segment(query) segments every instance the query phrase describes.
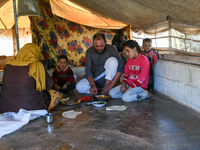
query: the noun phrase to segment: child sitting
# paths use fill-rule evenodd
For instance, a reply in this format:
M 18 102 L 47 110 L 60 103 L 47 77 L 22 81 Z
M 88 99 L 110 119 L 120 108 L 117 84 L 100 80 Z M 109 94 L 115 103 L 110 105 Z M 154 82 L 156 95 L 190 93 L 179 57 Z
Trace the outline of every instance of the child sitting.
M 130 40 L 123 44 L 124 48 L 124 52 L 125 51 L 128 58 L 124 71 L 124 75 L 122 85 L 120 85 L 110 90 L 109 95 L 113 98 L 122 98 L 123 101 L 128 102 L 136 101 L 144 99 L 148 97 L 149 96 L 148 91 L 146 91 L 148 84 L 149 76 L 149 72 L 150 64 L 148 60 L 144 55 L 140 54 L 140 48 L 137 42 L 133 41 L 134 40 Z
M 152 44 L 152 40 L 148 38 L 144 38 L 146 39 L 143 39 L 143 47 L 144 51 L 142 51 L 142 54 L 146 56 L 149 60 L 150 64 L 150 77 L 148 87 L 147 89 L 152 93 L 154 89 L 154 83 L 153 85 L 154 79 L 154 75 L 153 77 L 154 73 L 153 73 L 154 71 L 153 70 L 158 58 L 157 59 L 157 55 L 152 51 L 154 50 L 151 50 Z
M 74 78 L 73 71 L 71 70 L 69 65 L 68 64 L 68 60 L 67 56 L 63 55 L 60 55 L 58 58 L 58 64 L 54 70 L 52 75 L 53 81 L 54 79 L 54 83 L 53 87 L 55 90 L 63 93 L 66 94 L 73 90 L 75 87 L 76 83 L 74 81 L 75 79 Z

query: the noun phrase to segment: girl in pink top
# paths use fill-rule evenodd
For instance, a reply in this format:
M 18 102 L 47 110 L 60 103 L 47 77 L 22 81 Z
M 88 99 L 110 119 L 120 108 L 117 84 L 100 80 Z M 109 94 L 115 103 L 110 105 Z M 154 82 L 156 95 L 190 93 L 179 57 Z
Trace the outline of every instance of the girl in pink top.
M 146 56 L 140 54 L 140 48 L 137 42 L 133 41 L 134 40 L 130 40 L 125 43 L 124 44 L 124 52 L 125 50 L 127 57 L 128 55 L 128 59 L 125 67 L 123 80 L 122 85 L 120 85 L 110 90 L 109 95 L 113 98 L 122 98 L 122 100 L 126 102 L 130 102 L 139 100 L 144 99 L 148 97 L 148 91 L 146 91 L 148 85 L 149 75 L 150 64 Z

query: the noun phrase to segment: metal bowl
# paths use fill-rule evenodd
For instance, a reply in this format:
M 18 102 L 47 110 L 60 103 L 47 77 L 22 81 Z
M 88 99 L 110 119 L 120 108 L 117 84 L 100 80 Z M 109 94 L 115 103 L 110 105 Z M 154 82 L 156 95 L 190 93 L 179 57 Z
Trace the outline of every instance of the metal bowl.
M 95 95 L 94 98 L 95 101 L 108 101 L 111 97 L 108 95 Z

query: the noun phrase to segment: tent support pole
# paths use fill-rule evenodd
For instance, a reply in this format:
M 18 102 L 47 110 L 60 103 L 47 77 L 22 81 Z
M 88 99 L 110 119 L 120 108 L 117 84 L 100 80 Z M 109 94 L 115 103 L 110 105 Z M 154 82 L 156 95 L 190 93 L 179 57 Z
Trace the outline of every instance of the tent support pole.
M 18 28 L 17 16 L 16 9 L 16 0 L 13 0 L 13 5 L 14 13 L 15 25 L 15 29 L 16 43 L 16 49 L 18 52 L 19 48 L 19 41 Z
M 168 23 L 169 27 L 169 54 L 171 54 L 171 17 L 169 16 L 167 16 Z
M 130 39 L 128 40 L 132 40 L 133 39 L 133 35 L 132 32 L 133 32 L 130 25 L 129 24 L 129 29 Z

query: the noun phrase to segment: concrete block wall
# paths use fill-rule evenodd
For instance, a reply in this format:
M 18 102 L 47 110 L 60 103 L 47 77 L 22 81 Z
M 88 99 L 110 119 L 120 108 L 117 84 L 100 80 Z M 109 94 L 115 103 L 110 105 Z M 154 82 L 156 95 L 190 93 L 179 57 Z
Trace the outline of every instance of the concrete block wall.
M 156 65 L 155 64 L 154 75 L 154 80 L 155 90 L 161 93 L 170 97 L 176 101 L 180 103 L 184 104 L 198 111 L 200 111 L 200 77 L 199 79 L 200 73 L 200 67 L 199 65 L 195 65 L 179 62 L 164 60 L 159 59 Z

